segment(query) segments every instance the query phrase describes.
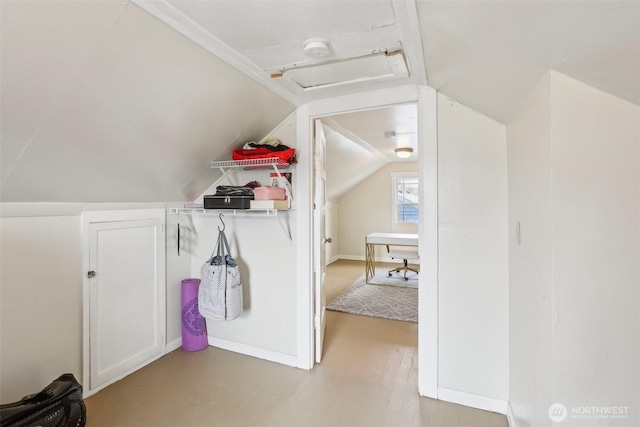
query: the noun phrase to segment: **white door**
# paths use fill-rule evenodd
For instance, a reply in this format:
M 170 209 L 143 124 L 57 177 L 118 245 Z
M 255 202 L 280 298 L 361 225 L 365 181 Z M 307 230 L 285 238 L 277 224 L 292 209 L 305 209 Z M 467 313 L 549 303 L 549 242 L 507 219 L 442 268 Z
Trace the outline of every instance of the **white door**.
M 135 218 L 119 220 L 117 213 L 109 212 L 107 220 L 101 221 L 99 213 L 87 213 L 95 219 L 84 222 L 88 240 L 88 255 L 86 263 L 89 326 L 88 347 L 89 391 L 95 391 L 112 383 L 163 355 L 165 350 L 164 336 L 165 332 L 164 240 L 164 211 L 153 210 L 148 215 L 122 212 L 121 218 L 132 214 Z M 144 216 L 157 216 L 154 218 L 144 218 Z
M 315 119 L 315 152 L 314 175 L 314 252 L 314 264 L 315 312 L 314 320 L 315 322 L 315 359 L 318 364 L 322 359 L 323 344 L 326 322 L 325 314 L 326 310 L 325 277 L 326 275 L 326 244 L 332 241 L 325 235 L 326 215 L 325 205 L 326 205 L 325 189 L 326 183 L 326 167 L 325 163 L 326 141 L 320 119 Z

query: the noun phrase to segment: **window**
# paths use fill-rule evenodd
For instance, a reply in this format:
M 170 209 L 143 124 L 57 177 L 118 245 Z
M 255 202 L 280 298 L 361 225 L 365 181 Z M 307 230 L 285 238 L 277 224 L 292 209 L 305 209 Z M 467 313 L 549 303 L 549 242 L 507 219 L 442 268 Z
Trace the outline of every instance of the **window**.
M 396 224 L 409 223 L 413 223 L 417 224 L 419 220 L 419 203 L 418 178 L 417 173 L 392 173 L 393 197 L 393 228 L 396 229 Z

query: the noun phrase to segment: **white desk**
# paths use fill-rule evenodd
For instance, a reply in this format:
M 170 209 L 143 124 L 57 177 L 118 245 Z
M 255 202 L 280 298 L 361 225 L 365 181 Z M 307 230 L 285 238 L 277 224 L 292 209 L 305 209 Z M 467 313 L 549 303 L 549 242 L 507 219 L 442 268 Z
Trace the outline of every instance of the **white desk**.
M 375 245 L 411 246 L 418 247 L 418 234 L 385 233 L 373 233 L 366 236 L 365 238 L 366 284 L 370 283 L 369 279 L 375 276 Z

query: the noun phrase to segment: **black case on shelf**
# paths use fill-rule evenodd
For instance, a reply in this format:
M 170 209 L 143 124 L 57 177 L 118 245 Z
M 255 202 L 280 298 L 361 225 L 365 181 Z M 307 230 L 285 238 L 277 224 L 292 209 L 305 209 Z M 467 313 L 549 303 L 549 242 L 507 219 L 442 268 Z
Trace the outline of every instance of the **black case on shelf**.
M 254 199 L 254 196 L 239 196 L 217 195 L 204 195 L 204 209 L 250 209 L 250 201 Z

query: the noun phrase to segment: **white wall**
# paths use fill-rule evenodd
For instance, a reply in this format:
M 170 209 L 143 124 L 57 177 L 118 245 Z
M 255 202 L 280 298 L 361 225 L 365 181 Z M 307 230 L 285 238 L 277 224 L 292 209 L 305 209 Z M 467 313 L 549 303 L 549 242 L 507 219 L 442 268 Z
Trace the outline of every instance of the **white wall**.
M 191 257 L 193 253 L 193 245 L 191 240 L 195 235 L 189 230 L 193 230 L 193 219 L 187 215 L 167 215 L 166 222 L 166 295 L 167 300 L 166 309 L 166 341 L 168 346 L 167 352 L 182 346 L 181 288 L 181 281 L 192 277 L 191 270 Z M 180 253 L 178 256 L 178 224 L 180 224 Z
M 558 73 L 552 73 L 551 108 L 553 189 L 553 215 L 551 224 L 553 231 L 553 306 L 554 400 L 569 406 L 628 406 L 632 409 L 626 422 L 595 420 L 584 425 L 639 425 L 640 327 L 640 107 L 606 94 Z
M 462 396 L 477 395 L 504 403 L 508 397 L 508 274 L 506 134 L 504 126 L 473 111 L 439 94 L 438 102 L 439 284 L 439 362 L 438 381 L 443 397 L 456 399 Z M 373 232 L 391 232 L 392 223 L 391 194 L 391 172 L 417 171 L 417 164 L 394 163 L 387 165 L 346 193 L 340 198 L 339 221 L 340 234 L 339 257 L 364 260 L 364 235 Z
M 235 217 L 222 214 L 232 253 L 239 265 L 243 286 L 244 312 L 239 318 L 229 322 L 207 321 L 207 332 L 210 344 L 287 364 L 296 364 L 297 342 L 297 326 L 295 246 L 295 198 L 297 191 L 297 176 L 295 166 L 282 171 L 292 172 L 293 202 L 291 211 L 280 211 L 277 217 Z M 191 242 L 191 276 L 201 278 L 200 268 L 210 256 L 216 243 L 220 222 L 217 215 L 192 216 L 193 230 L 186 238 Z M 270 185 L 269 173 L 274 172 L 273 168 L 245 171 L 239 168 L 232 172 L 233 185 L 243 185 L 251 181 L 257 181 L 262 185 Z M 290 147 L 296 148 L 295 131 L 295 115 L 286 119 L 268 135 L 277 138 Z M 216 185 L 230 185 L 229 181 L 225 180 L 214 184 L 207 190 L 207 194 L 214 194 Z
M 64 372 L 71 372 L 82 382 L 82 277 L 82 212 L 90 210 L 162 208 L 165 204 L 58 204 L 36 203 L 32 204 L 0 204 L 0 390 L 3 402 L 14 400 L 38 390 Z M 166 259 L 167 279 L 167 350 L 171 351 L 181 345 L 181 315 L 180 282 L 191 275 L 188 234 L 183 235 L 183 249 L 179 258 L 176 249 L 177 234 L 176 223 L 180 220 L 182 226 L 188 225 L 189 219 L 170 215 L 167 219 L 167 255 Z
M 522 336 L 511 347 L 511 372 L 510 395 L 511 407 L 518 427 L 552 425 L 546 414 L 550 403 L 562 403 L 570 411 L 565 425 L 606 426 L 636 426 L 640 423 L 639 400 L 640 319 L 638 314 L 640 270 L 640 108 L 555 72 L 551 72 L 530 96 L 514 122 L 508 126 L 510 182 L 510 225 L 513 230 L 516 221 L 521 221 L 522 245 L 516 245 L 512 236 L 510 254 L 511 336 Z M 572 419 L 572 408 L 595 407 L 629 407 L 626 419 Z
M 338 217 L 339 238 L 338 257 L 348 259 L 359 259 L 364 260 L 364 240 L 366 235 L 375 232 L 391 232 L 392 222 L 392 185 L 391 172 L 417 172 L 417 162 L 403 162 L 401 163 L 389 163 L 371 175 L 366 179 L 345 193 L 339 200 L 340 207 Z M 377 257 L 383 256 L 378 250 Z
M 207 332 L 209 337 L 217 338 L 236 344 L 293 356 L 296 354 L 296 312 L 295 265 L 292 261 L 295 257 L 295 248 L 278 222 L 280 218 L 268 217 L 255 218 L 223 216 L 232 253 L 239 266 L 243 285 L 244 312 L 238 319 L 228 322 L 207 321 Z M 192 264 L 192 276 L 200 279 L 200 268 L 209 257 L 214 249 L 220 224 L 217 216 L 193 217 L 197 237 L 194 241 Z M 292 213 L 278 213 L 287 220 L 287 226 L 293 225 L 294 221 L 288 218 Z
M 438 95 L 438 223 L 439 332 L 438 378 L 439 387 L 446 389 L 446 394 L 461 392 L 506 402 L 508 395 L 508 276 L 506 135 L 504 126 L 442 95 Z
M 551 324 L 552 320 L 552 289 L 551 285 L 552 265 L 551 241 L 552 237 L 551 219 L 552 211 L 552 172 L 550 112 L 550 77 L 548 74 L 531 93 L 522 107 L 519 116 L 507 127 L 509 186 L 509 290 L 510 376 L 509 397 L 512 413 L 519 426 L 550 426 L 551 422 L 546 409 L 553 403 L 551 394 L 552 368 Z M 521 225 L 521 244 L 516 241 L 516 221 Z
M 0 278 L 0 384 L 3 402 L 19 398 L 41 388 L 62 372 L 71 372 L 82 380 L 82 254 L 81 215 L 84 210 L 163 208 L 166 204 L 137 203 L 133 204 L 34 203 L 22 204 L 1 203 L 0 208 L 1 273 Z M 223 336 L 286 354 L 295 354 L 295 290 L 293 277 L 295 273 L 291 260 L 295 258 L 288 235 L 281 227 L 279 218 L 238 219 L 227 221 L 233 236 L 237 236 L 239 242 L 251 242 L 246 249 L 238 242 L 242 255 L 255 262 L 245 272 L 249 318 L 255 319 L 256 313 L 266 309 L 268 313 L 257 322 L 269 326 L 278 325 L 275 330 L 284 331 L 274 338 L 270 336 L 271 330 L 262 328 L 247 334 L 251 337 L 259 337 L 256 341 L 242 340 L 242 333 Z M 167 352 L 181 346 L 181 279 L 200 276 L 199 266 L 211 252 L 211 236 L 216 236 L 218 223 L 216 217 L 196 218 L 186 215 L 167 215 L 166 292 Z M 294 121 L 289 117 L 272 134 L 294 147 Z M 268 179 L 269 171 L 241 172 L 243 179 Z M 177 254 L 177 223 L 181 224 L 181 253 Z M 294 211 L 283 215 L 287 228 L 294 217 Z M 250 306 L 252 297 L 264 303 Z M 181 207 L 183 203 L 170 203 L 170 207 Z M 274 298 L 288 308 L 281 309 Z M 235 225 L 240 230 L 233 234 Z M 276 254 L 277 261 L 270 260 Z
M 82 380 L 82 262 L 80 238 L 81 232 L 81 217 L 77 214 L 65 214 L 58 216 L 0 217 L 0 337 L 0 385 L 3 404 L 13 401 L 39 390 L 64 372 L 73 373 L 78 380 Z

